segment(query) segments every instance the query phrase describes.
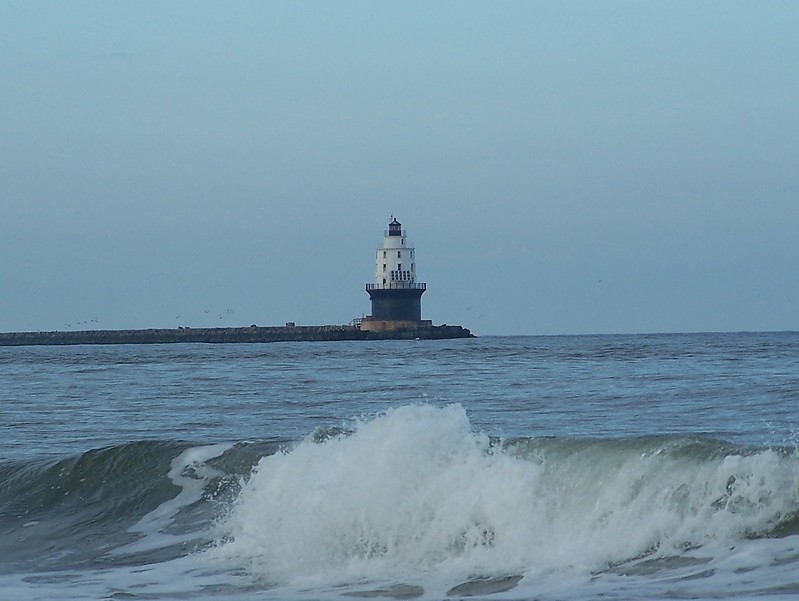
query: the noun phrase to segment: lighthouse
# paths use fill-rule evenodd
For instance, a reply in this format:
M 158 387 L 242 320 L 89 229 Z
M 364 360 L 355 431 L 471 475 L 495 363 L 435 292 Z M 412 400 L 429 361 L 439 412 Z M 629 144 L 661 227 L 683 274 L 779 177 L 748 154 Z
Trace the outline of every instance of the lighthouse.
M 374 282 L 365 285 L 371 300 L 371 316 L 362 322 L 361 329 L 388 330 L 426 325 L 432 322 L 422 321 L 421 314 L 421 297 L 427 285 L 416 281 L 416 255 L 414 247 L 408 243 L 407 236 L 400 223 L 392 216 L 388 228 L 384 233 L 382 245 L 376 251 Z

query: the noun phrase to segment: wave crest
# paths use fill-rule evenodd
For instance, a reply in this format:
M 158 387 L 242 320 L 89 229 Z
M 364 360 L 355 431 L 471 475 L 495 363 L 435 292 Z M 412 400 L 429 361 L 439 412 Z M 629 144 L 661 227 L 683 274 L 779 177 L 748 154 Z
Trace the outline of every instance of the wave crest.
M 783 524 L 793 524 L 799 507 L 799 462 L 795 455 L 772 450 L 749 450 L 714 441 L 692 438 L 663 438 L 620 441 L 524 439 L 498 444 L 472 430 L 464 409 L 459 404 L 440 408 L 425 405 L 400 407 L 333 436 L 310 438 L 290 450 L 262 458 L 220 527 L 222 542 L 214 551 L 215 557 L 230 561 L 275 584 L 323 584 L 393 579 L 433 572 L 453 579 L 514 574 L 536 575 L 563 569 L 588 573 L 638 557 L 664 555 L 710 542 L 773 534 Z

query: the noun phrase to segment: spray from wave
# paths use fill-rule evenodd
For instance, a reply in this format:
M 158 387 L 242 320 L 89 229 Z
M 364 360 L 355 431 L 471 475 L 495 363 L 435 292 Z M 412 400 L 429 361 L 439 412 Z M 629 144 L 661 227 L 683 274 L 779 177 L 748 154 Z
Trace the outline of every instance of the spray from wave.
M 473 432 L 463 407 L 405 406 L 356 424 L 351 431 L 311 437 L 289 450 L 262 458 L 219 526 L 221 542 L 212 552 L 214 558 L 244 568 L 257 578 L 274 586 L 333 586 L 352 583 L 425 581 L 517 583 L 520 578 L 537 579 L 553 574 L 590 575 L 633 560 L 675 557 L 691 549 L 766 536 L 794 534 L 799 506 L 799 461 L 793 452 L 765 449 L 743 449 L 715 441 L 678 437 L 616 441 L 582 441 L 540 438 L 500 442 Z

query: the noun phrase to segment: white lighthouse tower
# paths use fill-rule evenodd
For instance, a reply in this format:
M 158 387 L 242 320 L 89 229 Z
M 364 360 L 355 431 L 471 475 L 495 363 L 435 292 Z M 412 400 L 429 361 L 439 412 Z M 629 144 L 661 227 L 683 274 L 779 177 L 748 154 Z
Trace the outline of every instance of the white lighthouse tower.
M 421 297 L 426 289 L 426 284 L 416 282 L 416 256 L 414 247 L 408 244 L 406 233 L 399 222 L 392 216 L 388 228 L 385 232 L 382 245 L 376 249 L 375 272 L 374 283 L 365 285 L 371 299 L 372 313 L 362 324 L 362 329 L 393 329 L 405 327 L 417 327 L 424 324 L 421 318 Z

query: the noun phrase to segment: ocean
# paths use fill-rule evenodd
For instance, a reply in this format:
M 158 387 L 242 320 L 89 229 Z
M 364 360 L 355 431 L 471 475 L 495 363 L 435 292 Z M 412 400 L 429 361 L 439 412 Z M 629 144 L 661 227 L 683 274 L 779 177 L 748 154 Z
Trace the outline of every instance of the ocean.
M 0 348 L 0 598 L 4 600 L 235 600 L 472 599 L 793 599 L 799 596 L 799 333 L 495 337 L 442 341 L 327 342 L 205 345 L 195 344 Z

